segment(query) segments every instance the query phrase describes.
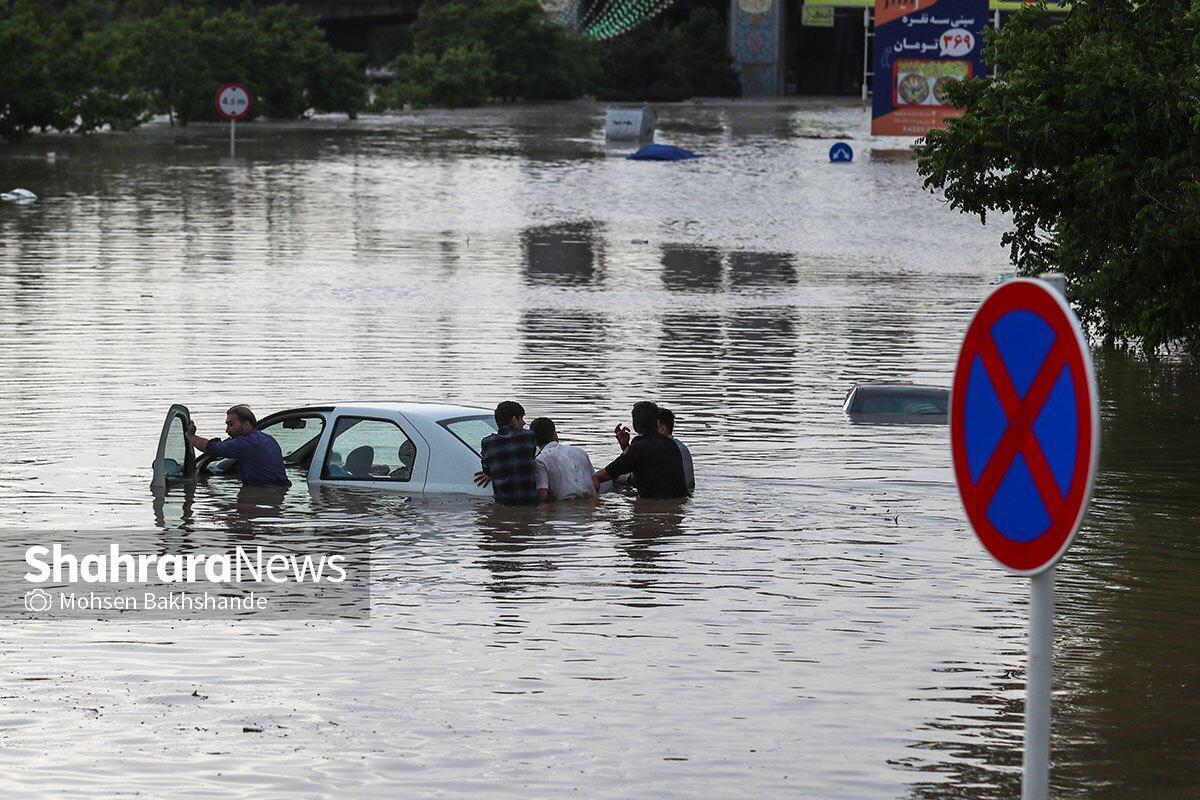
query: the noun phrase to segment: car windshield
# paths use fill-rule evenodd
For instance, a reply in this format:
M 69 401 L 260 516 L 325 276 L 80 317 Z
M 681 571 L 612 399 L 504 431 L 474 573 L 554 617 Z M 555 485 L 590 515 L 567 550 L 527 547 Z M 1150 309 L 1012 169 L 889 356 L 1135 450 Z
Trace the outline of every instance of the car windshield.
M 480 415 L 478 416 L 464 417 L 442 420 L 439 423 L 477 454 L 481 454 L 481 441 L 487 436 L 498 432 L 498 428 L 492 415 Z
M 948 413 L 948 395 L 900 393 L 873 393 L 865 396 L 861 405 L 861 414 L 883 413 L 944 415 Z

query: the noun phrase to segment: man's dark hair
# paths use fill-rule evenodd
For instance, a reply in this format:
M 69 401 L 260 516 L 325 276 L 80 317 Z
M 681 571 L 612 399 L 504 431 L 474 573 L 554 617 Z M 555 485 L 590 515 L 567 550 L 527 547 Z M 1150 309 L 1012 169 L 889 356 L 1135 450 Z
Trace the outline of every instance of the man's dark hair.
M 673 411 L 664 407 L 659 407 L 658 416 L 658 422 L 667 429 L 668 434 L 673 433 L 675 421 L 675 415 Z
M 257 422 L 255 415 L 247 405 L 243 404 L 238 404 L 228 409 L 226 413 L 228 414 L 232 413 L 241 421 L 249 423 L 256 426 Z
M 556 434 L 556 429 L 554 421 L 547 417 L 540 417 L 533 420 L 530 424 L 530 429 L 534 434 L 538 445 L 543 446 L 553 440 Z
M 514 401 L 503 401 L 497 405 L 494 414 L 498 426 L 504 426 L 510 424 L 513 417 L 522 417 L 526 414 L 524 408 L 518 403 Z
M 634 430 L 639 434 L 648 434 L 656 431 L 659 417 L 659 407 L 652 401 L 642 401 L 635 404 L 632 409 L 632 422 Z

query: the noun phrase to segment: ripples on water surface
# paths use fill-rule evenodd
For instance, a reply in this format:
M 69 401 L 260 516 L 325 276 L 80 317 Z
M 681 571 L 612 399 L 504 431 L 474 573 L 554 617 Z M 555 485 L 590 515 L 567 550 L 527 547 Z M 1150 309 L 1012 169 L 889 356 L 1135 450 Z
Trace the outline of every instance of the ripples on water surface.
M 0 404 L 3 408 L 0 525 L 7 528 L 163 528 L 166 537 L 244 527 L 377 539 L 371 622 L 10 623 L 4 627 L 0 765 L 8 793 L 217 797 L 361 796 L 1002 798 L 1019 794 L 1026 583 L 996 570 L 966 530 L 951 481 L 945 428 L 850 425 L 839 406 L 854 381 L 886 378 L 948 385 L 959 337 L 973 308 L 1006 265 L 996 222 L 984 228 L 921 191 L 912 163 L 871 157 L 866 115 L 855 106 L 746 104 L 660 108 L 660 138 L 707 155 L 687 164 L 630 163 L 603 146 L 600 110 L 585 104 L 247 128 L 236 165 L 223 162 L 224 127 L 150 128 L 125 136 L 44 140 L 0 152 L 0 189 L 27 185 L 43 198 L 32 208 L 0 207 Z M 1053 780 L 1057 797 L 1195 798 L 1200 744 L 1197 435 L 1195 367 L 1106 356 L 1099 361 L 1106 448 L 1093 512 L 1059 574 Z M 148 464 L 167 405 L 187 402 L 203 432 L 219 433 L 224 407 L 243 400 L 260 412 L 337 399 L 430 399 L 490 405 L 511 395 L 603 462 L 613 449 L 606 432 L 645 396 L 672 406 L 697 465 L 699 493 L 682 508 L 639 509 L 612 496 L 595 509 L 503 514 L 488 507 L 293 487 L 281 508 L 252 502 L 219 480 L 152 502 Z M 852 135 L 859 160 L 835 168 L 825 162 L 832 136 Z M 47 147 L 59 151 L 53 165 L 32 157 Z

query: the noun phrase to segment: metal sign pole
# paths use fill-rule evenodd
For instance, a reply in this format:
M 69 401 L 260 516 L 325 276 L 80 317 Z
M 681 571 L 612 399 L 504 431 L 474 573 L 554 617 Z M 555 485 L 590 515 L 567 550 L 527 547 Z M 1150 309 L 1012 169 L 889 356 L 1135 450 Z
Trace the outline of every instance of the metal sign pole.
M 230 157 L 231 159 L 235 158 L 235 133 L 236 119 L 230 118 Z
M 1050 753 L 1051 678 L 1052 670 L 1054 586 L 1054 566 L 1032 577 L 1030 583 L 1029 630 L 1027 675 L 1027 694 L 1025 712 L 1022 800 L 1048 800 L 1048 788 Z
M 871 12 L 869 8 L 863 7 L 863 39 L 864 45 L 863 68 L 863 74 L 861 86 L 861 100 L 864 108 L 865 108 L 868 95 L 867 78 L 871 75 L 869 57 L 870 24 L 871 18 Z

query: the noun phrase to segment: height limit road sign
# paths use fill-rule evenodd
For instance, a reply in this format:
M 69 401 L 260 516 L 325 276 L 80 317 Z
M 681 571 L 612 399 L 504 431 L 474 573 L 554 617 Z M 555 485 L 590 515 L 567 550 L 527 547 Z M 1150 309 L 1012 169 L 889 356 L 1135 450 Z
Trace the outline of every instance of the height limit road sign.
M 249 115 L 252 107 L 253 99 L 248 89 L 243 85 L 236 83 L 231 83 L 221 86 L 218 90 L 216 96 L 216 106 L 219 114 L 230 121 L 230 158 L 234 159 L 236 155 L 236 121 Z
M 229 120 L 240 120 L 249 114 L 252 106 L 252 98 L 249 92 L 242 84 L 230 83 L 220 87 L 216 96 L 216 106 L 219 114 Z
M 950 419 L 954 471 L 964 508 L 980 542 L 1000 564 L 1015 572 L 1032 575 L 1051 567 L 1068 548 L 1084 516 L 1090 496 L 1099 450 L 1099 426 L 1094 371 L 1084 335 L 1066 301 L 1049 285 L 1039 280 L 1019 279 L 1003 283 L 980 306 L 965 335 L 955 371 Z

